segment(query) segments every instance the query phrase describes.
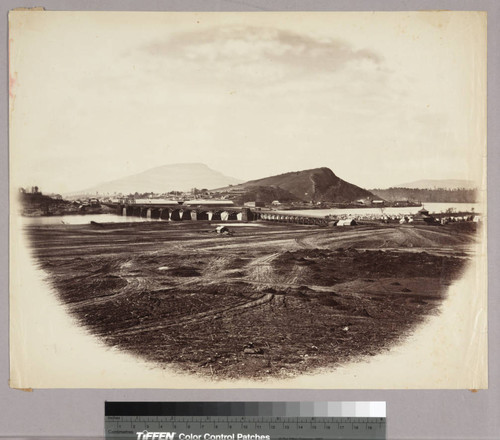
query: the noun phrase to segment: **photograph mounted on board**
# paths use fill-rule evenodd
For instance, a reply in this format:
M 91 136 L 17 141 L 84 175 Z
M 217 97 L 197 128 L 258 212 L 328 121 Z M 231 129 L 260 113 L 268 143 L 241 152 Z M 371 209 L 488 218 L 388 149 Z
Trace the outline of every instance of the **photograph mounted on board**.
M 487 388 L 486 125 L 486 12 L 299 12 L 223 13 L 10 11 L 9 18 L 10 209 L 10 386 L 17 388 L 393 388 Z

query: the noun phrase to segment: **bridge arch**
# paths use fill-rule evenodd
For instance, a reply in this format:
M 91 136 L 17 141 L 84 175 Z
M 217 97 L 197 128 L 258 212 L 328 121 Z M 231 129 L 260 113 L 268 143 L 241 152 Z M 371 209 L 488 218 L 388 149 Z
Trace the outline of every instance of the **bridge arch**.
M 212 218 L 213 213 L 210 211 L 205 211 L 201 210 L 197 212 L 197 220 L 211 220 Z
M 160 214 L 159 218 L 162 220 L 170 220 L 170 209 L 168 208 L 162 208 L 164 209 L 160 209 Z
M 189 209 L 180 210 L 182 211 L 181 218 L 181 220 L 190 220 L 192 219 L 191 214 L 191 210 Z
M 238 212 L 232 211 L 225 211 L 221 212 L 221 220 L 224 221 L 238 220 L 237 213 Z
M 161 208 L 153 208 L 151 209 L 150 218 L 153 219 L 159 219 L 161 218 L 162 210 Z
M 178 209 L 172 209 L 170 213 L 170 219 L 173 221 L 181 221 L 182 219 L 182 210 Z

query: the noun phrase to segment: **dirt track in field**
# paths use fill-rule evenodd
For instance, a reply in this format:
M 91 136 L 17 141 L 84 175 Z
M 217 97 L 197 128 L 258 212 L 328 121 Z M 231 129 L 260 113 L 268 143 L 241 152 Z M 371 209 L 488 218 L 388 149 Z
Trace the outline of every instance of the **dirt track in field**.
M 153 222 L 128 224 L 31 226 L 27 229 L 35 256 L 49 277 L 60 299 L 79 322 L 107 344 L 170 368 L 215 378 L 243 378 L 289 377 L 339 365 L 355 358 L 374 355 L 403 340 L 430 314 L 436 314 L 451 282 L 459 277 L 471 255 L 470 250 L 476 237 L 473 224 L 442 226 L 393 226 L 363 225 L 355 227 L 335 228 L 266 223 L 233 227 L 234 236 L 224 236 L 213 233 L 214 226 L 204 222 Z

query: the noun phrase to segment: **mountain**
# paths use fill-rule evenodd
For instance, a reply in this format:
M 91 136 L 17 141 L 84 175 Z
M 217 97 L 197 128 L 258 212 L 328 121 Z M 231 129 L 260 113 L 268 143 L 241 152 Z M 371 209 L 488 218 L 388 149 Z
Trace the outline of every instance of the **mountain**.
M 474 181 L 470 180 L 450 179 L 428 179 L 426 180 L 418 180 L 413 182 L 397 185 L 394 187 L 397 188 L 428 189 L 456 189 L 460 188 L 469 189 L 473 189 L 477 187 Z
M 329 168 L 318 168 L 308 170 L 293 172 L 250 181 L 237 185 L 232 186 L 230 190 L 235 190 L 240 191 L 245 190 L 241 201 L 245 201 L 258 200 L 268 202 L 274 200 L 279 200 L 284 202 L 297 200 L 312 201 L 348 202 L 359 199 L 374 197 L 372 193 L 337 177 Z
M 109 194 L 118 193 L 127 194 L 136 192 L 141 193 L 149 192 L 162 193 L 173 191 L 187 191 L 193 188 L 205 189 L 241 183 L 240 180 L 227 176 L 200 163 L 182 163 L 165 165 L 153 168 L 137 174 L 103 183 L 77 193 L 90 193 Z

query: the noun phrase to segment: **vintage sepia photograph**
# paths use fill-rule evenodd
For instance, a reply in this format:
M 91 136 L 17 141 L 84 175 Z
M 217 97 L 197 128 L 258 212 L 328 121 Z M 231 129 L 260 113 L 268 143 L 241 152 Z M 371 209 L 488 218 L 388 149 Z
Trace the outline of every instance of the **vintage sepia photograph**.
M 16 388 L 242 388 L 487 388 L 486 149 L 486 12 L 190 12 L 67 12 L 20 10 L 9 13 L 10 220 L 10 386 Z

